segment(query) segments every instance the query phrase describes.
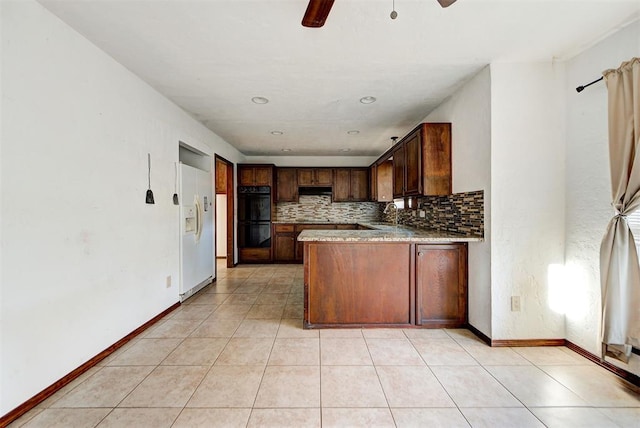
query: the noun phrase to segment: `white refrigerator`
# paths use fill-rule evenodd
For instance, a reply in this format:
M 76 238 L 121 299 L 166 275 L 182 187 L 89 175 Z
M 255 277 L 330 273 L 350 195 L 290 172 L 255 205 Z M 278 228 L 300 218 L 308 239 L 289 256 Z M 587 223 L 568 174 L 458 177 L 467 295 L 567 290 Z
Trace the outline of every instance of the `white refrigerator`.
M 214 247 L 215 231 L 213 226 L 214 218 L 212 183 L 211 173 L 181 163 L 179 164 L 180 232 L 180 300 L 183 301 L 206 285 L 213 281 L 214 274 Z

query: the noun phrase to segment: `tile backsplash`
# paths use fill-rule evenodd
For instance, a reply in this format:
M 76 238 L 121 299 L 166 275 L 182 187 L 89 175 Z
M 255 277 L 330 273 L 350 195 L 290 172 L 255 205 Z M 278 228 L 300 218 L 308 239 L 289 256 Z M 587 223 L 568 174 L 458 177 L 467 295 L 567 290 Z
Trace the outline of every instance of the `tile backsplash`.
M 484 190 L 441 196 L 426 196 L 418 198 L 420 209 L 425 211 L 425 217 L 421 218 L 418 214 L 419 210 L 413 209 L 403 209 L 398 211 L 398 223 L 419 228 L 457 233 L 475 236 L 484 236 Z M 382 221 L 394 222 L 393 210 L 386 214 L 382 213 L 387 203 L 368 202 L 332 203 L 330 195 L 300 195 L 298 203 L 290 202 L 284 202 L 276 204 L 276 221 L 283 222 L 323 222 L 327 221 L 339 223 L 373 222 Z
M 298 203 L 292 202 L 282 202 L 276 204 L 276 221 L 285 222 L 320 222 L 329 221 L 338 223 L 342 222 L 347 223 L 380 221 L 381 216 L 384 205 L 374 202 L 340 202 L 332 203 L 330 195 L 300 195 Z
M 425 211 L 425 218 L 418 216 L 419 210 L 405 209 L 398 211 L 398 223 L 425 229 L 430 229 L 464 234 L 476 236 L 484 236 L 484 190 L 441 196 L 426 196 L 418 198 L 418 206 Z M 392 211 L 382 217 L 386 221 L 393 221 L 394 215 Z

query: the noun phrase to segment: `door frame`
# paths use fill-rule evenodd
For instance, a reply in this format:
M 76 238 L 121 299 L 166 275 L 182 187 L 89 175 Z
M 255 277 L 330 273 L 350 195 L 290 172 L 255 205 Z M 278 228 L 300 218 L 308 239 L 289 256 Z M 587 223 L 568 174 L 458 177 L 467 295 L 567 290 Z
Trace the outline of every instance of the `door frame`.
M 214 159 L 225 164 L 226 168 L 226 181 L 227 209 L 226 228 L 227 232 L 226 241 L 226 252 L 227 268 L 231 268 L 235 267 L 234 258 L 235 251 L 234 250 L 234 236 L 235 238 L 234 221 L 235 215 L 234 211 L 235 203 L 235 196 L 234 192 L 235 188 L 234 181 L 234 164 L 226 159 L 216 154 L 215 154 Z M 217 161 L 213 164 L 217 165 Z

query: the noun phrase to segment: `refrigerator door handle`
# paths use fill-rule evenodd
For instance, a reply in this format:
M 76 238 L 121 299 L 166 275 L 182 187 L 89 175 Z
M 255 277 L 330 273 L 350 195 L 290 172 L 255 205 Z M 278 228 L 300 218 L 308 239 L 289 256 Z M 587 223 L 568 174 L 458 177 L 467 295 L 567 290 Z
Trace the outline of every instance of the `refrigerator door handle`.
M 199 200 L 199 196 L 197 194 L 195 197 L 195 208 L 196 220 L 195 241 L 199 242 L 202 230 L 202 219 L 201 208 L 202 210 L 201 204 Z
M 198 240 L 201 238 L 204 227 L 204 217 L 205 213 L 204 209 L 204 205 L 199 201 L 199 210 L 200 208 L 199 221 Z

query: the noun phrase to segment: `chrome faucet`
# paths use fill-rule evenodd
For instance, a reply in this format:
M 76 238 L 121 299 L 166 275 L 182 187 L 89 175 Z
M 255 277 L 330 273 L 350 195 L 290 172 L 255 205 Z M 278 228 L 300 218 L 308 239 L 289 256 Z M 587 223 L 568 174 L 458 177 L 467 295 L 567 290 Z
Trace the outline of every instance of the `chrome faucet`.
M 383 214 L 388 214 L 391 209 L 393 209 L 395 214 L 394 219 L 394 225 L 396 225 L 397 227 L 398 221 L 398 208 L 396 204 L 392 201 L 388 203 L 387 203 L 384 209 Z

